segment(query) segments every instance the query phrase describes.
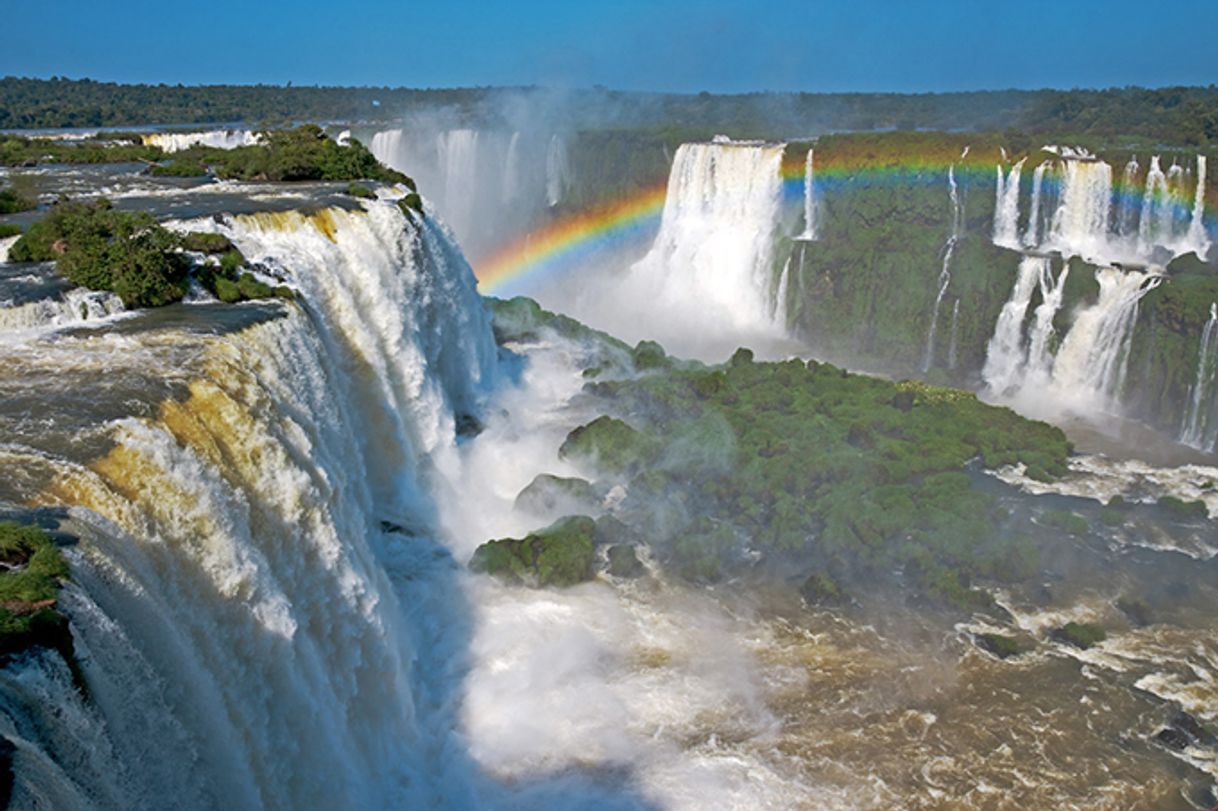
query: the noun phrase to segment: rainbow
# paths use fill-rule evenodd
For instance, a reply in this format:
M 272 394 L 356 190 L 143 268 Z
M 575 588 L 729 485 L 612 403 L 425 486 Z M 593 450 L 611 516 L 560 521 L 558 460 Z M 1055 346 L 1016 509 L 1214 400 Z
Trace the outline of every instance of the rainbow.
M 664 205 L 666 185 L 666 181 L 651 184 L 624 199 L 561 218 L 506 245 L 474 265 L 481 293 L 489 295 L 509 294 L 516 284 L 527 279 L 531 285 L 559 274 L 601 253 L 630 244 L 655 232 Z M 863 154 L 817 154 L 816 183 L 818 196 L 832 193 L 835 189 L 853 185 L 941 185 L 950 165 L 955 167 L 957 181 L 992 180 L 999 157 L 978 149 L 965 160 L 952 160 L 958 147 L 947 145 L 936 157 Z M 786 156 L 781 167 L 782 194 L 789 203 L 802 199 L 805 173 L 804 156 L 792 153 Z M 1127 185 L 1117 171 L 1112 188 L 1118 199 L 1139 203 L 1144 189 L 1143 177 Z M 1185 209 L 1191 204 L 1191 195 L 1179 188 L 1171 195 L 1173 204 Z M 1052 155 L 1032 153 L 1027 164 L 1033 166 Z M 1218 182 L 1213 182 L 1206 197 L 1212 201 L 1218 196 Z M 1047 185 L 1057 183 L 1053 178 L 1046 178 Z
M 476 270 L 480 292 L 489 295 L 502 294 L 512 283 L 527 277 L 532 281 L 557 272 L 573 263 L 602 251 L 625 244 L 653 231 L 664 206 L 666 187 L 666 182 L 646 187 L 628 198 L 572 215 L 556 221 L 513 242 L 477 264 Z

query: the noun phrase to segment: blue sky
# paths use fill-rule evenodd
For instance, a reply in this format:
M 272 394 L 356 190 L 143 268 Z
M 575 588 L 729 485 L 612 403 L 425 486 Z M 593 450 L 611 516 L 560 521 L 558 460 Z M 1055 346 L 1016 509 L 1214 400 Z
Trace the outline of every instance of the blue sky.
M 999 3 L 988 0 L 856 0 L 852 2 L 703 0 L 694 3 L 665 0 L 478 2 L 467 0 L 296 0 L 292 2 L 213 0 L 203 3 L 171 3 L 142 0 L 6 0 L 0 14 L 5 20 L 0 75 L 64 76 L 128 82 L 349 84 L 431 87 L 499 84 L 590 85 L 685 92 L 770 90 L 914 92 L 969 89 L 1189 84 L 1218 83 L 1218 0 L 1163 0 L 1154 4 L 1124 0 L 1011 0 Z

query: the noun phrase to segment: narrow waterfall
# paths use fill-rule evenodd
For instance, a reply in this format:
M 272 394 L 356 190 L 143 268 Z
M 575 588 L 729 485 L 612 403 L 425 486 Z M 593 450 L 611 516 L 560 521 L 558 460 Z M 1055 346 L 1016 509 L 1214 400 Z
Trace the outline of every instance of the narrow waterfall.
M 512 132 L 508 147 L 503 171 L 501 200 L 505 204 L 510 204 L 516 199 L 520 189 L 522 180 L 521 175 L 522 170 L 521 163 L 521 148 L 520 144 L 521 136 L 520 131 Z
M 1206 183 L 1207 177 L 1207 157 L 1199 154 L 1196 159 L 1196 182 L 1193 205 L 1188 232 L 1188 242 L 1191 249 L 1196 251 L 1203 258 L 1210 248 L 1210 241 L 1204 225 Z
M 546 163 L 546 203 L 551 207 L 558 205 L 562 200 L 570 181 L 569 159 L 565 140 L 556 134 L 551 136 L 547 152 Z
M 1050 161 L 1044 161 L 1036 167 L 1033 173 L 1030 210 L 1026 228 L 1024 234 L 1023 243 L 1024 247 L 1033 247 L 1039 244 L 1042 238 L 1043 231 L 1041 222 L 1043 205 L 1042 201 L 1045 173 L 1052 165 Z
M 1023 327 L 1026 314 L 1040 277 L 1049 271 L 1049 258 L 1029 255 L 1021 259 L 1015 284 L 1010 297 L 1001 310 L 993 335 L 989 341 L 982 376 L 988 388 L 996 393 L 1004 394 L 1015 388 L 1022 380 L 1023 367 L 1027 356 Z
M 1036 384 L 1045 383 L 1050 379 L 1053 365 L 1052 342 L 1055 333 L 1054 320 L 1062 305 L 1065 285 L 1069 272 L 1069 264 L 1065 262 L 1057 278 L 1053 277 L 1051 263 L 1047 262 L 1042 266 L 1037 285 L 1041 295 L 1041 302 L 1035 309 L 1029 335 L 1027 355 L 1024 376 Z
M 781 205 L 781 163 L 784 146 L 780 144 L 717 142 L 682 144 L 673 160 L 659 232 L 649 252 L 630 271 L 631 282 L 641 286 L 635 301 L 648 301 L 674 314 L 685 314 L 696 321 L 731 325 L 744 330 L 768 330 L 772 328 L 777 284 L 772 266 L 773 236 Z
M 1005 177 L 1000 164 L 996 171 L 997 177 L 993 240 L 994 244 L 1005 247 L 1018 248 L 1020 241 L 1018 236 L 1019 200 L 1021 174 L 1026 158 L 1017 162 Z
M 1191 390 L 1180 438 L 1180 442 L 1202 450 L 1213 451 L 1218 449 L 1218 421 L 1213 412 L 1218 402 L 1218 391 L 1215 386 L 1218 376 L 1218 303 L 1212 303 L 1209 318 L 1204 326 L 1199 343 L 1196 380 Z
M 809 149 L 806 156 L 804 186 L 804 229 L 798 239 L 812 241 L 817 239 L 814 187 L 814 149 Z
M 1168 183 L 1166 175 L 1161 169 L 1159 157 L 1153 156 L 1148 170 L 1139 223 L 1139 243 L 1143 251 L 1148 250 L 1155 244 L 1157 239 L 1170 238 L 1171 202 L 1168 191 Z M 1165 214 L 1169 233 L 1163 234 L 1163 227 Z
M 444 741 L 453 724 L 442 699 L 419 686 L 460 649 L 439 630 L 461 623 L 421 614 L 431 592 L 454 594 L 450 565 L 429 537 L 428 473 L 453 446 L 454 414 L 478 404 L 494 381 L 495 345 L 471 272 L 442 234 L 423 221 L 409 222 L 392 203 L 369 203 L 370 210 L 251 215 L 196 225 L 228 234 L 248 257 L 272 266 L 300 291 L 299 303 L 240 309 L 266 313 L 258 323 L 220 335 L 148 321 L 144 330 L 61 336 L 7 352 L 5 387 L 37 376 L 77 392 L 101 376 L 109 382 L 84 403 L 63 397 L 36 431 L 11 432 L 0 452 L 5 468 L 25 471 L 8 485 L 22 501 L 66 506 L 80 543 L 70 551 L 74 582 L 61 593 L 91 695 L 83 702 L 58 656 L 40 653 L 0 672 L 0 731 L 16 745 L 14 807 L 83 808 L 293 808 L 446 807 L 465 804 L 472 773 L 454 782 L 454 770 L 465 768 Z M 148 409 L 129 416 L 130 391 L 153 397 Z M 205 320 L 216 308 L 185 307 Z
M 963 223 L 963 214 L 962 205 L 954 172 L 954 164 L 948 170 L 949 201 L 951 214 L 951 230 L 943 249 L 943 258 L 940 273 L 938 277 L 938 288 L 932 311 L 922 369 L 923 373 L 928 372 L 933 364 L 938 319 L 943 298 L 951 281 L 950 264 L 959 238 Z
M 1117 225 L 1119 236 L 1125 239 L 1130 239 L 1136 234 L 1139 216 L 1138 208 L 1134 194 L 1140 169 L 1136 156 L 1132 156 L 1124 168 L 1120 190 L 1117 220 Z

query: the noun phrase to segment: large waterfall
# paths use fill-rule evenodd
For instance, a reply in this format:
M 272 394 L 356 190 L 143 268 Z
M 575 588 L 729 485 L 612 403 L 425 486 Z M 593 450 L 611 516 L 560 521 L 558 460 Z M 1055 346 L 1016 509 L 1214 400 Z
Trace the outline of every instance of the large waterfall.
M 187 305 L 170 321 L 142 315 L 115 329 L 6 340 L 2 400 L 19 408 L 0 412 L 7 439 L 0 450 L 9 477 L 0 498 L 66 507 L 80 542 L 70 553 L 74 580 L 62 593 L 91 697 L 83 702 L 57 655 L 41 654 L 0 671 L 0 731 L 17 745 L 14 808 L 397 808 L 463 805 L 472 778 L 448 744 L 453 700 L 433 683 L 455 653 L 443 630 L 461 623 L 422 613 L 444 604 L 459 613 L 449 559 L 431 535 L 430 476 L 454 451 L 455 415 L 476 410 L 494 381 L 496 348 L 469 268 L 433 223 L 407 220 L 392 202 L 371 201 L 366 211 L 261 214 L 192 224 L 227 233 L 247 256 L 281 273 L 300 293 L 298 305 Z M 31 386 L 56 386 L 36 425 L 20 409 Z M 232 313 L 256 322 L 234 329 L 223 326 Z
M 516 236 L 566 196 L 572 180 L 567 141 L 557 133 L 485 130 L 464 127 L 447 129 L 419 126 L 375 132 L 370 140 L 370 150 L 383 163 L 411 175 L 428 194 L 430 202 L 450 226 L 464 250 L 478 257 Z
M 670 175 L 660 229 L 650 252 L 629 271 L 633 282 L 648 291 L 637 301 L 648 301 L 678 317 L 687 317 L 708 329 L 731 327 L 746 331 L 771 330 L 779 280 L 773 269 L 773 236 L 779 221 L 782 186 L 780 171 L 784 145 L 721 142 L 684 144 L 677 150 Z
M 1021 171 L 1026 159 L 1022 159 L 1013 166 L 1008 174 L 1004 176 L 1000 165 L 997 170 L 996 201 L 993 234 L 994 244 L 1015 248 L 1019 245 L 1018 226 L 1018 206 Z

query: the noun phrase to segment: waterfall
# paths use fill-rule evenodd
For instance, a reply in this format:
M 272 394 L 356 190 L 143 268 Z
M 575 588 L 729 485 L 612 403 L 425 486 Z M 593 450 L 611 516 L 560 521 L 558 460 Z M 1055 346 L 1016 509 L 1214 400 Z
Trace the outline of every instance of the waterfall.
M 29 439 L 47 449 L 5 443 L 0 452 L 6 468 L 24 470 L 21 499 L 67 506 L 80 543 L 69 551 L 74 579 L 61 595 L 92 697 L 83 703 L 57 655 L 39 654 L 0 671 L 0 731 L 17 745 L 14 807 L 95 808 L 292 808 L 447 807 L 464 804 L 471 775 L 456 775 L 444 701 L 423 686 L 455 653 L 440 630 L 452 621 L 418 614 L 454 594 L 451 565 L 429 538 L 428 473 L 452 451 L 454 414 L 476 406 L 494 380 L 495 344 L 469 268 L 440 231 L 426 221 L 408 222 L 392 203 L 369 203 L 368 213 L 327 209 L 312 215 L 288 212 L 197 223 L 229 235 L 247 256 L 282 271 L 302 295 L 281 316 L 223 335 L 150 325 L 149 330 L 60 338 L 11 355 L 4 386 L 42 378 L 73 392 L 104 376 L 89 397 L 126 402 L 125 387 L 144 394 L 171 380 L 178 388 L 144 415 L 117 419 L 64 400 L 55 411 L 97 415 L 108 441 L 91 451 L 70 440 L 81 432 L 52 418 Z M 410 536 L 384 532 L 384 520 L 408 529 Z
M 1055 331 L 1054 320 L 1063 302 L 1064 288 L 1069 272 L 1069 264 L 1065 262 L 1056 280 L 1052 274 L 1051 264 L 1047 261 L 1041 266 L 1037 284 L 1041 295 L 1041 302 L 1035 310 L 1030 330 L 1024 376 L 1038 385 L 1047 382 L 1051 376 L 1053 360 L 1050 348 Z
M 1135 233 L 1138 220 L 1138 213 L 1133 192 L 1136 187 L 1138 174 L 1141 169 L 1135 155 L 1127 163 L 1123 172 L 1121 185 L 1118 197 L 1119 201 L 1117 224 L 1119 235 L 1127 239 L 1132 237 Z
M 1218 303 L 1212 303 L 1209 318 L 1203 328 L 1199 345 L 1196 380 L 1191 390 L 1180 438 L 1181 442 L 1201 450 L 1214 451 L 1218 442 L 1218 422 L 1212 413 L 1214 403 L 1218 402 L 1218 394 L 1214 385 L 1218 377 Z
M 554 207 L 562 200 L 569 183 L 569 160 L 565 140 L 556 134 L 551 136 L 546 159 L 546 200 L 549 207 Z
M 630 270 L 630 282 L 638 287 L 632 299 L 637 302 L 647 302 L 672 313 L 685 313 L 692 319 L 721 330 L 725 322 L 744 330 L 772 328 L 776 285 L 773 276 L 772 248 L 774 231 L 779 220 L 782 187 L 781 166 L 784 145 L 718 142 L 683 144 L 676 153 L 669 178 L 660 229 L 648 254 Z
M 519 193 L 521 179 L 520 131 L 512 132 L 507 152 L 504 168 L 501 199 L 504 204 L 509 204 L 513 202 Z
M 1199 257 L 1204 258 L 1210 247 L 1210 242 L 1204 224 L 1205 194 L 1206 190 L 1207 158 L 1203 155 L 1198 155 L 1196 159 L 1196 183 L 1193 206 L 1188 233 L 1188 242 L 1192 250 L 1196 251 Z
M 776 294 L 774 298 L 772 316 L 774 321 L 780 323 L 785 323 L 787 314 L 787 301 L 788 297 L 789 281 L 791 270 L 791 257 L 788 257 L 785 263 L 780 276 Z
M 943 298 L 951 281 L 950 265 L 963 223 L 963 212 L 957 184 L 954 173 L 954 165 L 950 165 L 948 172 L 949 198 L 951 213 L 951 231 L 943 249 L 943 258 L 938 279 L 938 291 L 934 302 L 922 368 L 923 373 L 928 372 L 933 364 L 935 342 L 937 330 L 937 323 Z
M 1049 269 L 1049 258 L 1037 256 L 1024 256 L 1021 260 L 1016 281 L 1010 297 L 1001 310 L 994 332 L 987 346 L 986 360 L 983 369 L 982 376 L 988 388 L 996 393 L 1003 394 L 1014 388 L 1021 382 L 1026 353 L 1023 331 L 1023 323 L 1039 279 Z
M 1050 244 L 1066 254 L 1088 257 L 1102 257 L 1108 253 L 1108 230 L 1112 192 L 1112 169 L 1106 162 L 1093 160 L 1068 159 L 1064 161 L 1064 173 L 1059 203 L 1053 218 Z
M 1018 161 L 1011 169 L 1008 175 L 1004 176 L 1001 165 L 996 168 L 997 179 L 993 237 L 994 244 L 1005 247 L 1018 248 L 1019 190 L 1022 168 L 1026 160 L 1025 158 Z
M 815 209 L 814 184 L 814 149 L 809 149 L 806 156 L 804 186 L 804 229 L 798 239 L 811 241 L 817 239 Z
M 1037 408 L 1043 408 L 1046 400 L 1090 413 L 1112 412 L 1123 386 L 1132 334 L 1139 300 L 1162 281 L 1162 276 L 1149 272 L 1101 268 L 1095 272 L 1100 291 L 1097 301 L 1079 311 L 1055 353 L 1052 348 L 1053 321 L 1060 309 L 1069 268 L 1067 264 L 1055 280 L 1048 257 L 1024 256 L 1010 300 L 1003 307 L 989 345 L 983 375 L 988 390 L 1001 397 L 1035 398 Z M 1040 289 L 1041 299 L 1025 335 L 1025 318 L 1035 290 Z
M 1044 161 L 1034 169 L 1031 196 L 1031 205 L 1027 224 L 1022 244 L 1026 247 L 1034 247 L 1040 243 L 1042 232 L 1041 224 L 1042 210 L 1042 198 L 1045 172 L 1052 165 L 1050 161 Z
M 1098 301 L 1078 313 L 1055 358 L 1052 384 L 1058 394 L 1102 410 L 1112 410 L 1123 386 L 1130 342 L 1140 299 L 1161 282 L 1162 277 L 1146 272 L 1101 268 L 1095 272 L 1100 289 Z
M 428 202 L 453 231 L 463 250 L 473 257 L 483 257 L 531 229 L 548 216 L 548 210 L 569 193 L 571 181 L 568 148 L 564 139 L 549 132 L 484 130 L 467 128 L 437 129 L 434 125 L 422 124 L 410 127 L 380 131 L 371 136 L 369 148 L 379 161 L 412 177 L 427 194 Z
M 1148 170 L 1139 223 L 1139 242 L 1142 250 L 1147 251 L 1154 245 L 1156 239 L 1170 238 L 1170 231 L 1166 234 L 1162 234 L 1163 214 L 1167 214 L 1167 222 L 1170 228 L 1170 211 L 1171 203 L 1168 192 L 1168 180 L 1160 166 L 1159 156 L 1153 156 Z
M 55 329 L 106 319 L 126 312 L 121 301 L 115 294 L 102 291 L 92 291 L 82 288 L 72 288 L 64 293 L 5 307 L 0 305 L 0 334 Z
M 168 132 L 147 134 L 141 137 L 145 145 L 156 146 L 169 153 L 185 150 L 197 146 L 203 146 L 224 149 L 232 149 L 243 146 L 257 145 L 262 139 L 261 133 L 244 130 L 215 130 L 217 131 L 182 133 Z

